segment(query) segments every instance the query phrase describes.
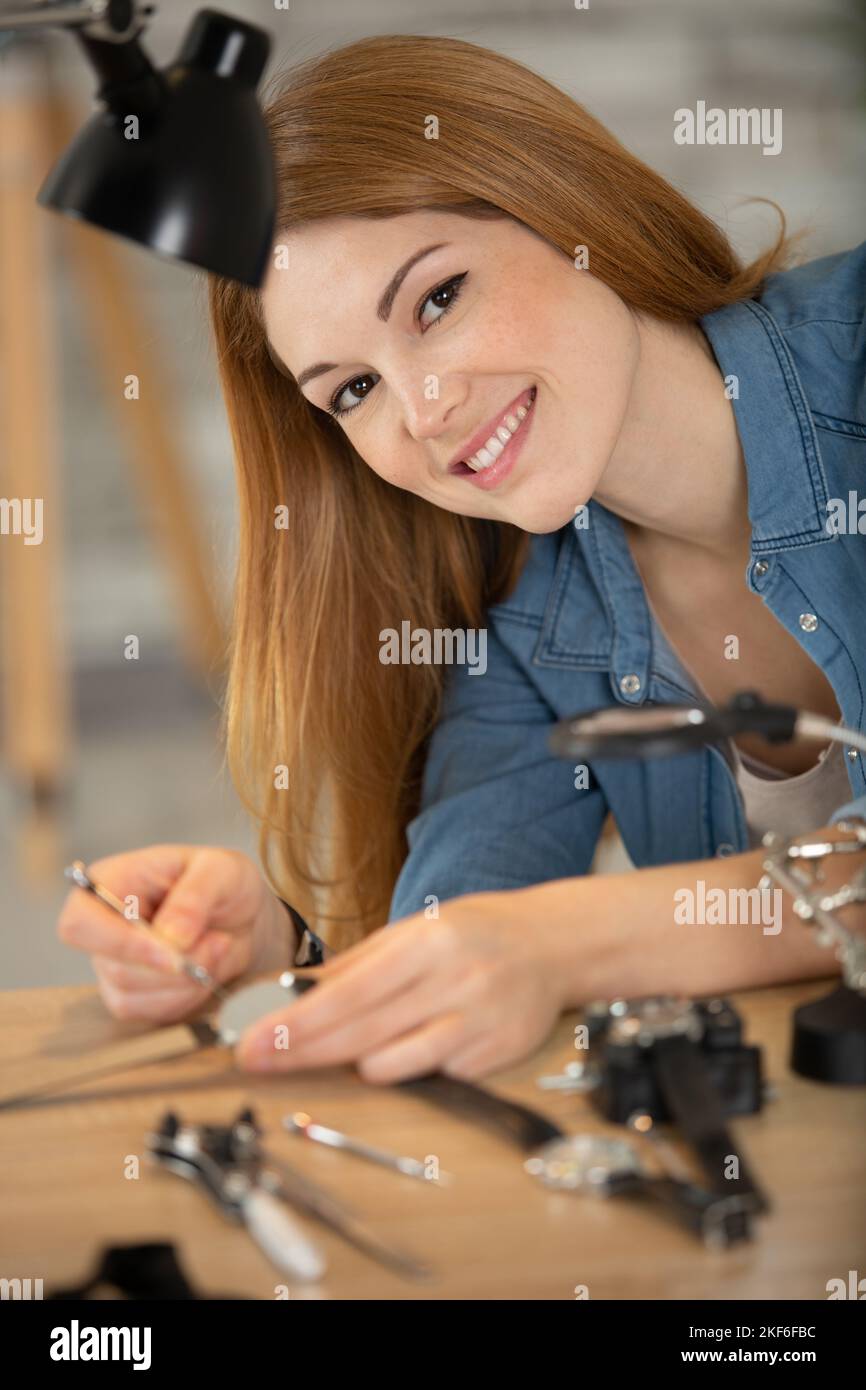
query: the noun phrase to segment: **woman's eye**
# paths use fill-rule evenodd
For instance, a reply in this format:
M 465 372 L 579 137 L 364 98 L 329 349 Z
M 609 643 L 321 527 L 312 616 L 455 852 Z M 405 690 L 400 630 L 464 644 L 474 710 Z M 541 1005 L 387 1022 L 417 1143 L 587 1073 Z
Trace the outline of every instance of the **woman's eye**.
M 450 279 L 429 293 L 420 304 L 416 316 L 417 321 L 427 328 L 435 326 L 455 304 L 459 296 L 462 283 L 468 273 L 464 272 Z M 327 407 L 328 413 L 337 418 L 345 416 L 360 406 L 369 394 L 378 377 L 372 372 L 349 380 L 337 389 Z M 432 303 L 439 312 L 436 317 L 424 324 L 422 314 L 427 303 Z M 339 404 L 346 393 L 351 393 L 349 397 L 351 404 L 343 405 Z M 351 402 L 351 394 L 361 397 Z
M 461 286 L 466 274 L 464 273 L 454 277 L 427 295 L 420 307 L 422 311 L 427 303 L 437 301 L 435 307 L 441 311 L 438 316 L 425 326 L 429 327 L 434 326 L 453 306 L 459 297 Z M 417 320 L 422 321 L 420 312 Z
M 366 390 L 362 389 L 360 399 L 347 406 L 342 407 L 338 404 L 346 393 L 352 391 L 356 388 L 372 381 L 374 374 L 366 374 L 355 378 L 338 388 L 327 407 L 328 411 L 332 416 L 340 417 L 350 413 L 362 403 L 371 388 L 367 386 Z

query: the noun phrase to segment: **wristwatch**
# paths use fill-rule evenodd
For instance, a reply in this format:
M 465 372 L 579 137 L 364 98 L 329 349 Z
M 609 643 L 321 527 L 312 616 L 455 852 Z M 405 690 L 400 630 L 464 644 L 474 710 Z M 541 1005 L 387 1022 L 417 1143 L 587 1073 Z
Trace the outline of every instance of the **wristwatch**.
M 286 909 L 296 930 L 298 941 L 297 949 L 291 964 L 298 966 L 322 964 L 330 953 L 329 948 L 308 925 L 299 912 L 283 899 L 277 899 Z

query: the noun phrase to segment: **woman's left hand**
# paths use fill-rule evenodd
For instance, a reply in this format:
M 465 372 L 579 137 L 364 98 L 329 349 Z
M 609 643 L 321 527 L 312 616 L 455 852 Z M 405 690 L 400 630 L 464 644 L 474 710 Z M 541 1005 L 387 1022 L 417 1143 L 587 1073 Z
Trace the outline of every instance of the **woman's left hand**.
M 366 940 L 307 973 L 316 977 L 318 986 L 286 1008 L 254 1023 L 244 1034 L 236 1052 L 241 1067 L 251 1070 L 290 1071 L 355 1062 L 364 1080 L 388 1084 L 437 1070 L 468 1079 L 501 1068 L 531 1052 L 546 1038 L 564 1005 L 558 956 L 561 930 L 542 920 L 533 921 L 520 891 L 472 894 L 441 904 L 439 919 L 428 920 L 420 913 L 375 932 Z

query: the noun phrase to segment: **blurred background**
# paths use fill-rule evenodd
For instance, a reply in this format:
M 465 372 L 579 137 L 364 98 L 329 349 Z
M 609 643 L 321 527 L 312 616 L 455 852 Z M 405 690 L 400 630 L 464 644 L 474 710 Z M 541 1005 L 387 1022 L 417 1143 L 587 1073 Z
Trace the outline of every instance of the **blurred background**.
M 210 339 L 203 274 L 30 204 L 55 157 L 28 138 L 32 113 L 48 100 L 67 102 L 78 127 L 93 108 L 94 82 L 74 40 L 66 34 L 3 35 L 0 0 L 0 367 L 17 353 L 7 314 L 11 294 L 27 296 L 43 369 L 32 383 L 32 445 L 47 462 L 41 491 L 11 486 L 8 380 L 0 380 L 0 497 L 43 495 L 47 574 L 36 582 L 22 567 L 22 537 L 0 534 L 0 983 L 4 988 L 89 981 L 89 962 L 56 942 L 54 925 L 67 888 L 61 867 L 160 841 L 224 844 L 256 853 L 254 833 L 225 776 L 219 737 L 220 701 L 219 641 L 227 623 L 235 552 L 235 517 L 231 449 Z M 284 11 L 268 0 L 225 0 L 219 7 L 267 28 L 275 42 L 266 82 L 277 69 L 366 35 L 389 32 L 447 34 L 498 50 L 542 73 L 584 104 L 626 144 L 722 225 L 745 256 L 759 249 L 776 230 L 771 208 L 741 205 L 750 194 L 772 197 L 784 208 L 791 229 L 808 226 L 808 258 L 847 249 L 866 238 L 866 0 L 590 0 L 586 11 L 565 0 L 296 0 Z M 782 108 L 782 153 L 766 157 L 759 146 L 676 146 L 672 113 L 700 100 L 709 106 Z M 50 674 L 57 701 L 44 769 L 35 786 L 23 763 L 28 701 L 20 667 L 35 659 Z M 158 67 L 171 61 L 198 5 L 174 0 L 159 7 L 142 41 Z M 184 515 L 192 561 L 185 572 L 171 561 L 170 526 Z M 608 835 L 595 862 L 598 872 L 623 866 L 622 848 Z M 124 380 L 132 373 L 140 378 L 140 401 L 124 400 Z M 125 658 L 132 634 L 139 640 L 138 660 Z

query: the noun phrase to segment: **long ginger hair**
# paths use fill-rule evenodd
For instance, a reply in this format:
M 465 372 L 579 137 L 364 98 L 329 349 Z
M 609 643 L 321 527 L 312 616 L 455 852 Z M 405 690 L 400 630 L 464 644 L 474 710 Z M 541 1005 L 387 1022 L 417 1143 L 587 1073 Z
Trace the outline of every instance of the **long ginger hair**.
M 211 275 L 209 299 L 220 377 L 234 449 L 239 499 L 239 544 L 223 732 L 228 766 L 239 795 L 258 824 L 261 859 L 270 883 L 339 948 L 387 920 L 389 898 L 406 851 L 405 828 L 417 809 L 426 742 L 439 717 L 444 674 L 436 665 L 381 665 L 379 632 L 406 619 L 421 629 L 483 627 L 487 607 L 509 593 L 521 570 L 529 537 L 514 526 L 456 515 L 382 481 L 354 450 L 334 418 L 310 404 L 268 351 L 259 291 Z M 280 233 L 334 216 L 384 218 L 427 208 L 477 218 L 510 215 L 568 255 L 586 244 L 592 273 L 638 311 L 667 321 L 688 321 L 758 292 L 766 276 L 791 260 L 783 215 L 775 244 L 751 264 L 742 265 L 721 229 L 624 147 L 575 100 L 529 69 L 496 52 L 448 37 L 388 35 L 363 39 L 276 74 L 263 95 L 277 178 L 277 240 Z M 288 506 L 288 530 L 275 526 L 276 508 Z M 431 116 L 438 119 L 438 138 L 424 138 Z

